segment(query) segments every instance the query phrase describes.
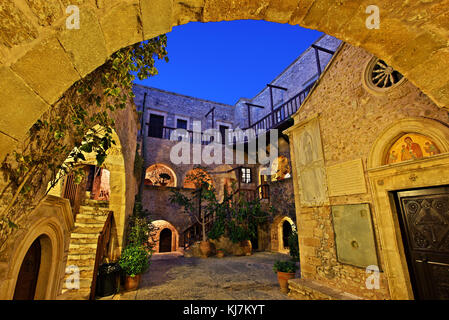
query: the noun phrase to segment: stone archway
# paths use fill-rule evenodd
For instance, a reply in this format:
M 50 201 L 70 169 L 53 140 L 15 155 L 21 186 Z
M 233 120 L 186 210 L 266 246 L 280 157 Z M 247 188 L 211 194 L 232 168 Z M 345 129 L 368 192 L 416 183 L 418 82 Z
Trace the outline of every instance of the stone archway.
M 41 253 L 40 262 L 35 290 L 34 299 L 43 300 L 51 300 L 56 299 L 61 292 L 65 273 L 65 263 L 67 259 L 67 252 L 69 247 L 70 235 L 74 223 L 71 208 L 68 200 L 49 195 L 43 200 L 35 210 L 22 221 L 22 225 L 27 227 L 20 230 L 8 239 L 8 249 L 4 254 L 0 262 L 2 271 L 0 274 L 0 299 L 5 300 L 13 299 L 21 267 L 27 253 L 34 242 L 39 241 Z
M 162 186 L 173 187 L 177 187 L 177 178 L 176 174 L 173 169 L 172 169 L 167 165 L 161 163 L 157 163 L 149 166 L 146 170 L 145 177 L 145 185 Z
M 295 225 L 293 221 L 290 217 L 281 215 L 274 218 L 274 219 L 271 225 L 271 250 L 274 251 L 284 253 L 289 253 L 288 243 L 285 243 L 286 239 L 286 235 L 284 235 L 285 228 L 287 223 L 290 227 L 290 232 L 293 230 Z
M 449 15 L 447 0 L 433 1 L 412 1 L 406 2 L 376 1 L 381 13 L 380 29 L 367 29 L 366 22 L 368 15 L 366 11 L 371 2 L 367 0 L 338 2 L 313 0 L 290 1 L 272 0 L 188 0 L 178 1 L 156 0 L 123 0 L 119 1 L 79 1 L 80 29 L 66 29 L 67 16 L 59 1 L 50 1 L 49 5 L 27 4 L 18 1 L 7 2 L 0 8 L 9 17 L 2 27 L 0 35 L 0 82 L 3 117 L 0 123 L 0 158 L 13 149 L 16 143 L 21 141 L 30 127 L 73 83 L 102 65 L 111 54 L 121 48 L 171 31 L 172 27 L 195 21 L 205 22 L 250 19 L 292 24 L 325 32 L 355 46 L 361 47 L 387 62 L 412 82 L 441 107 L 449 105 L 449 81 L 444 73 L 439 71 L 449 68 L 448 38 L 449 28 L 446 23 Z
M 155 242 L 154 247 L 155 253 L 174 252 L 178 251 L 179 247 L 179 234 L 176 228 L 169 222 L 165 220 L 157 220 L 152 222 L 152 223 L 157 229 L 156 235 L 154 237 Z M 169 239 L 170 243 L 165 242 Z

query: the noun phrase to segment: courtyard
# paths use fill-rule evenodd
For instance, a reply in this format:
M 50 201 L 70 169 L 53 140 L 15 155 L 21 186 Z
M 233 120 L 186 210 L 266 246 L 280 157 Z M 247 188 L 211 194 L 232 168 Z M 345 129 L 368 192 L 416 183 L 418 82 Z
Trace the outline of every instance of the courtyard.
M 285 254 L 266 252 L 257 252 L 250 256 L 228 256 L 221 258 L 211 257 L 206 259 L 198 258 L 187 258 L 178 253 L 166 253 L 156 254 L 151 258 L 149 271 L 143 274 L 139 288 L 134 291 L 124 292 L 102 299 L 127 300 L 291 300 L 288 296 L 280 292 L 276 274 L 271 270 L 275 260 L 290 260 L 289 256 Z

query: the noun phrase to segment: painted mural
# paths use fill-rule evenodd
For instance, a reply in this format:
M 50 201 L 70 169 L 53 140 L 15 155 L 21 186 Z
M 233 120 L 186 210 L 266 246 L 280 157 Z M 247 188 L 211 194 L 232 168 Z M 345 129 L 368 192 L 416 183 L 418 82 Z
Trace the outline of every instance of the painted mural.
M 389 151 L 387 155 L 386 164 L 398 163 L 404 161 L 415 160 L 435 155 L 440 153 L 440 149 L 438 147 L 431 139 L 426 136 L 420 134 L 414 133 L 410 133 L 402 136 L 393 144 Z

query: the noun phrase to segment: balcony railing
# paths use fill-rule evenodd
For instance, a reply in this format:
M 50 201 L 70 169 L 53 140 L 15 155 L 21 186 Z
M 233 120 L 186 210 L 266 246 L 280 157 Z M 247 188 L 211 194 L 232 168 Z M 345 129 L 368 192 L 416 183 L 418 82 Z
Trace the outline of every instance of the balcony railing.
M 286 121 L 291 118 L 292 115 L 296 113 L 306 98 L 315 83 L 313 82 L 303 90 L 293 97 L 253 124 L 248 128 L 254 129 L 257 135 L 274 128 L 278 127 Z
M 248 142 L 248 136 L 244 134 L 246 130 L 253 129 L 253 135 L 250 139 L 256 138 L 259 135 L 271 129 L 277 128 L 291 118 L 291 116 L 297 112 L 306 98 L 315 83 L 313 82 L 303 90 L 293 97 L 253 124 L 249 127 L 242 130 L 242 136 L 233 138 L 233 141 L 229 141 L 230 144 Z M 197 132 L 190 130 L 186 130 L 185 136 L 179 136 L 177 141 L 185 141 L 194 144 L 198 144 L 207 145 L 214 141 L 215 137 L 213 135 Z M 170 140 L 173 133 L 178 128 L 174 128 L 165 126 L 154 126 L 149 128 L 148 136 L 157 138 Z M 224 137 L 222 137 L 220 143 L 224 143 Z

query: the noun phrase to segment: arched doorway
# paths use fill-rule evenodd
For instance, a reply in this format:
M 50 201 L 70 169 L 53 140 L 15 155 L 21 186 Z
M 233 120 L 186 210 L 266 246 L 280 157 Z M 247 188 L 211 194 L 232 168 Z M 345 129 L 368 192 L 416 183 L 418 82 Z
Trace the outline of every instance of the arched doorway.
M 446 277 L 441 276 L 449 271 L 447 239 L 441 234 L 448 235 L 443 231 L 447 224 L 440 218 L 447 216 L 447 206 L 449 178 L 445 173 L 449 168 L 449 128 L 444 124 L 434 120 L 423 118 L 407 118 L 393 123 L 379 135 L 371 149 L 367 164 L 369 178 L 374 200 L 374 218 L 378 223 L 379 238 L 383 248 L 380 254 L 384 261 L 389 261 L 384 267 L 392 299 L 447 299 L 447 289 L 449 282 Z
M 289 248 L 289 244 L 288 242 L 289 238 L 292 233 L 292 228 L 291 224 L 288 220 L 284 220 L 283 224 L 282 225 L 282 240 L 284 250 Z
M 155 236 L 148 241 L 153 244 L 155 253 L 159 253 L 174 252 L 178 250 L 179 246 L 179 234 L 176 228 L 169 222 L 165 220 L 156 220 L 151 223 L 157 228 L 157 232 Z
M 289 253 L 289 249 L 288 240 L 289 237 L 296 228 L 294 222 L 290 217 L 284 215 L 280 215 L 275 217 L 271 225 L 271 250 L 276 252 L 285 253 Z
M 160 253 L 165 252 L 171 252 L 172 250 L 172 232 L 170 229 L 166 228 L 161 231 L 159 241 L 159 251 Z
M 183 187 L 187 189 L 195 189 L 199 187 L 202 183 L 206 183 L 210 185 L 210 186 L 214 186 L 213 180 L 210 175 L 207 171 L 201 168 L 195 168 L 189 171 L 188 171 L 185 177 Z
M 33 242 L 31 246 L 28 250 L 23 260 L 19 273 L 15 288 L 13 300 L 33 300 L 35 296 L 36 289 L 40 267 L 41 261 L 41 248 L 40 239 L 38 238 Z

